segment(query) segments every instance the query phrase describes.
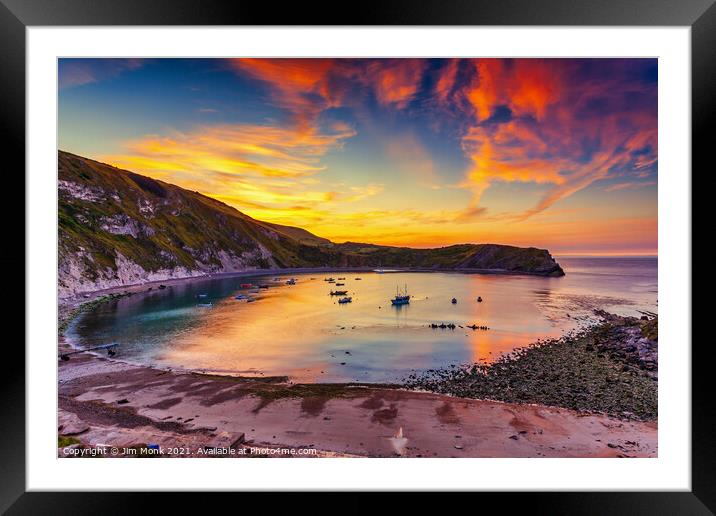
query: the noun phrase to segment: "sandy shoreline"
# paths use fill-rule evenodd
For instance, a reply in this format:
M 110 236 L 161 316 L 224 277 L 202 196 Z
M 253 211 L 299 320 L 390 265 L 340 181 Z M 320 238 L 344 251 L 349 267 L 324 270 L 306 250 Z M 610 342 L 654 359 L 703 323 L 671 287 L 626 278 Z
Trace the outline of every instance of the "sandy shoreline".
M 317 456 L 404 457 L 652 457 L 657 455 L 657 424 L 649 422 L 630 422 L 551 407 L 502 403 L 379 387 L 330 384 L 289 384 L 279 379 L 252 379 L 210 376 L 187 372 L 165 371 L 123 363 L 84 353 L 59 364 L 59 434 L 74 437 L 89 448 L 103 444 L 119 447 L 156 444 L 167 450 L 176 447 L 190 449 L 192 457 L 205 447 L 244 449 L 258 447 L 318 450 Z M 405 443 L 397 442 L 393 438 L 399 428 L 403 428 Z M 59 456 L 66 456 L 64 449 L 58 449 Z
M 60 458 L 105 444 L 120 449 L 119 457 L 152 443 L 160 446 L 164 456 L 205 456 L 206 450 L 234 450 L 233 454 L 217 453 L 217 457 L 276 456 L 270 452 L 300 451 L 304 456 L 407 457 L 657 457 L 657 422 L 630 421 L 547 406 L 506 403 L 403 390 L 389 386 L 348 384 L 293 384 L 285 378 L 249 378 L 208 375 L 190 371 L 166 370 L 109 359 L 93 353 L 78 353 L 66 361 L 58 360 L 58 432 L 70 446 L 57 448 Z M 101 302 L 105 296 L 145 292 L 161 284 L 168 286 L 216 278 L 308 273 L 365 272 L 373 269 L 287 269 L 251 271 L 168 280 L 109 289 L 60 301 L 60 319 L 77 315 L 76 310 L 83 303 Z M 74 349 L 60 335 L 59 354 Z M 393 438 L 401 427 L 405 439 Z

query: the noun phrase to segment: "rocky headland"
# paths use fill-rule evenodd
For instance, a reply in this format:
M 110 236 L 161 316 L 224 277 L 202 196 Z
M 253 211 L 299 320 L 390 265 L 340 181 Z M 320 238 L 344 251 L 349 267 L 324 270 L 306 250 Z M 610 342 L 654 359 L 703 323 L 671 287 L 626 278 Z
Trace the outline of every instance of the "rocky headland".
M 123 286 L 211 274 L 284 269 L 385 267 L 420 270 L 456 270 L 473 272 L 561 276 L 565 273 L 547 250 L 494 244 L 463 244 L 431 249 L 418 249 L 350 242 L 335 243 L 302 229 L 257 220 L 213 198 L 164 182 L 69 153 L 60 151 L 58 158 L 59 259 L 58 286 L 60 298 Z

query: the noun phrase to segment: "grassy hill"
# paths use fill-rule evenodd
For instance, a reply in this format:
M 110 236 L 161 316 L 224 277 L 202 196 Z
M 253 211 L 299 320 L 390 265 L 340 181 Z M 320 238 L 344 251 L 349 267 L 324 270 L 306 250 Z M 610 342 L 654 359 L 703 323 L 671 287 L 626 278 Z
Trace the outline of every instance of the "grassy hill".
M 487 244 L 463 244 L 434 249 L 416 249 L 357 243 L 334 244 L 303 229 L 258 221 L 223 203 L 196 192 L 65 152 L 60 151 L 58 158 L 59 291 L 62 296 L 116 286 L 169 278 L 254 269 L 316 267 L 404 267 L 438 269 L 485 269 L 546 275 L 564 275 L 563 271 L 546 250 Z

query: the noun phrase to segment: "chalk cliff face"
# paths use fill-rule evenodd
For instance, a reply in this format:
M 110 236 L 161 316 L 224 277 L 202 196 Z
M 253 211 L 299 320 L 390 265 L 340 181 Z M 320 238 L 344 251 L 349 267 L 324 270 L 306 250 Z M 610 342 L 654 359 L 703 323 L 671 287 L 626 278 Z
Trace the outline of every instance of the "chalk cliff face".
M 434 249 L 415 249 L 355 243 L 334 244 L 303 229 L 258 221 L 225 204 L 196 192 L 65 152 L 59 151 L 58 185 L 59 271 L 58 291 L 60 298 L 105 288 L 173 278 L 196 276 L 209 273 L 242 271 L 254 269 L 311 267 L 409 267 L 439 269 L 488 269 L 497 272 L 513 272 L 557 276 L 565 274 L 546 250 L 487 244 L 466 244 Z

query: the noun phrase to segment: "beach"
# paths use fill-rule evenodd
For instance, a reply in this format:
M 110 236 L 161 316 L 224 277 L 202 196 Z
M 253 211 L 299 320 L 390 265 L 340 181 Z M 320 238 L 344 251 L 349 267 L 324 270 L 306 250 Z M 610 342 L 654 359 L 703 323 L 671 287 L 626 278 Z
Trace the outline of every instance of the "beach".
M 313 448 L 325 455 L 376 457 L 652 457 L 657 455 L 657 424 L 652 422 L 621 421 L 613 418 L 546 406 L 502 403 L 407 391 L 386 387 L 335 385 L 290 385 L 279 379 L 252 380 L 167 371 L 130 365 L 89 354 L 80 354 L 59 365 L 59 434 L 71 435 L 90 448 L 105 442 L 117 447 L 158 444 L 165 448 L 189 448 L 187 455 L 196 456 L 198 448 L 225 447 Z M 394 446 L 392 439 L 400 427 L 408 442 L 403 450 Z

